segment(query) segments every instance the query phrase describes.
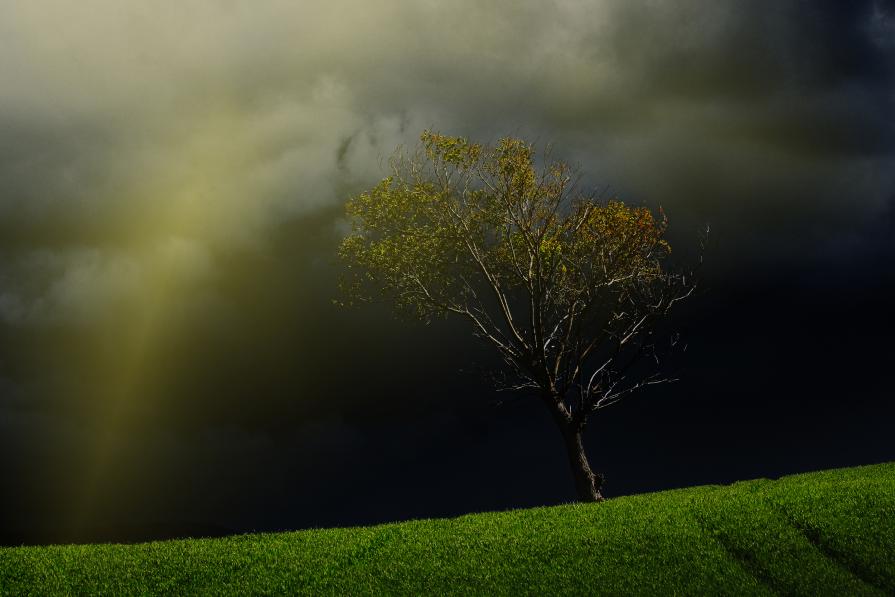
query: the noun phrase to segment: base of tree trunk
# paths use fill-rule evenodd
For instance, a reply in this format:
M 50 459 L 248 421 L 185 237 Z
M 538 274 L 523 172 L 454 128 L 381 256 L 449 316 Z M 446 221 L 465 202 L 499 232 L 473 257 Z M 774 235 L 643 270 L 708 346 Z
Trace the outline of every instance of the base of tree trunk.
M 603 476 L 593 472 L 590 466 L 584 449 L 582 433 L 581 429 L 564 429 L 563 433 L 570 465 L 575 485 L 578 500 L 582 502 L 599 502 L 604 500 L 601 491 L 603 483 Z

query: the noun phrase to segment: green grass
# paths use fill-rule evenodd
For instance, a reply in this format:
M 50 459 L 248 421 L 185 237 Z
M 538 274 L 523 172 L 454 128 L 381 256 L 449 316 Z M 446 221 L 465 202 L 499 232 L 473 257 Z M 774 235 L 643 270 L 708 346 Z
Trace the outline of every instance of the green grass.
M 129 545 L 107 544 L 0 548 L 0 594 L 292 594 L 562 594 L 755 594 L 832 595 L 895 594 L 895 463 L 716 486 L 707 486 L 611 499 L 601 504 L 569 505 L 357 528 L 234 536 L 220 539 L 182 540 Z

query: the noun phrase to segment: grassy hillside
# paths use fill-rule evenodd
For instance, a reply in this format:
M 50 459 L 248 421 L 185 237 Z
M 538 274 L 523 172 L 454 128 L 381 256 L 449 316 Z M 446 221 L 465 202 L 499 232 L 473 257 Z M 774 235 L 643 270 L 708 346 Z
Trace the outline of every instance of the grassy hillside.
M 218 539 L 169 541 L 130 545 L 96 545 L 0 548 L 0 594 L 57 593 L 100 594 L 171 593 L 225 593 L 460 594 L 704 593 L 836 595 L 895 594 L 895 463 L 785 477 L 776 481 L 761 480 L 617 498 L 596 505 L 571 505 L 358 528 L 247 535 Z

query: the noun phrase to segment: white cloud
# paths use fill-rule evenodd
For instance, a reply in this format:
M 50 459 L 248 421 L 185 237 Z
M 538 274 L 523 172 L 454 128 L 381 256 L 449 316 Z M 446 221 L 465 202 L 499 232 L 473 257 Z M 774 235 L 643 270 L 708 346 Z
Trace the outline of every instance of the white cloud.
M 139 296 L 142 290 L 141 268 L 135 260 L 124 255 L 110 255 L 95 249 L 57 252 L 39 251 L 27 254 L 15 264 L 15 269 L 25 272 L 29 283 L 17 286 L 8 283 L 0 297 L 0 315 L 7 324 L 91 322 L 124 302 L 133 300 Z

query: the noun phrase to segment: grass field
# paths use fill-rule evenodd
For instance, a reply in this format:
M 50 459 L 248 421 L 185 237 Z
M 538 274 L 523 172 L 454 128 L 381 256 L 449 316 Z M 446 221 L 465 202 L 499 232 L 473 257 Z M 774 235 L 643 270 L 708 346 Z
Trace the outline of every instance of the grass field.
M 895 594 L 895 462 L 721 486 L 707 486 L 611 499 L 601 504 L 560 506 L 356 528 L 236 536 L 218 539 L 183 540 L 127 545 L 107 544 L 0 548 L 0 594 L 281 594 L 542 594 L 753 594 L 832 595 Z

